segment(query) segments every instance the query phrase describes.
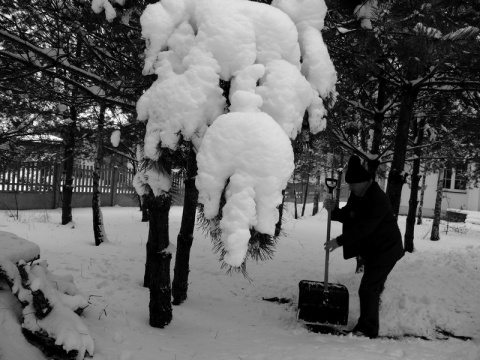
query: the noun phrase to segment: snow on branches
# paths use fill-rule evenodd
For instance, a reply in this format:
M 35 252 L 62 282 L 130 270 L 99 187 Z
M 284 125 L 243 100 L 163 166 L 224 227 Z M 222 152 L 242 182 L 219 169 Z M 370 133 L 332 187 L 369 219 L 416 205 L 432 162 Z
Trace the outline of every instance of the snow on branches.
M 199 169 L 196 184 L 199 191 L 199 202 L 203 204 L 205 217 L 210 220 L 219 213 L 220 199 L 225 187 L 225 197 L 226 203 L 222 210 L 222 218 L 219 224 L 226 253 L 223 260 L 234 267 L 241 266 L 247 253 L 251 227 L 264 234 L 273 235 L 278 216 L 277 205 L 281 203 L 281 194 L 293 170 L 293 152 L 290 145 L 290 141 L 280 127 L 269 115 L 260 112 L 252 113 L 233 112 L 222 116 L 209 128 L 197 157 Z
M 165 149 L 176 150 L 183 141 L 191 142 L 198 153 L 198 175 L 196 184 L 207 220 L 222 214 L 218 224 L 224 249 L 222 259 L 231 266 L 238 267 L 245 261 L 253 231 L 273 237 L 276 216 L 275 211 L 282 198 L 281 192 L 285 187 L 293 169 L 293 153 L 290 140 L 295 139 L 305 124 L 313 134 L 325 129 L 325 111 L 324 100 L 335 97 L 336 73 L 321 34 L 327 9 L 324 0 L 305 0 L 300 7 L 296 0 L 273 0 L 271 5 L 249 1 L 227 0 L 164 0 L 147 6 L 141 17 L 142 35 L 146 42 L 144 75 L 157 75 L 156 80 L 137 102 L 138 120 L 147 121 L 143 155 L 147 161 L 158 162 Z M 136 177 L 135 186 L 142 195 L 155 177 L 151 169 L 149 175 L 144 171 Z M 225 204 L 220 203 L 224 193 Z

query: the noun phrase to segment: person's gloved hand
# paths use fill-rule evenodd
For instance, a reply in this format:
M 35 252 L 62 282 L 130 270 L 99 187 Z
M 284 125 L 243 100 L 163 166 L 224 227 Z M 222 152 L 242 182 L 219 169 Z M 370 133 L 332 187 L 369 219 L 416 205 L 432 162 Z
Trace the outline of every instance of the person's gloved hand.
M 324 244 L 324 248 L 325 250 L 330 252 L 334 250 L 339 247 L 339 245 L 336 238 L 335 238 L 330 241 L 329 241 Z
M 336 200 L 334 199 L 330 199 L 326 198 L 328 199 L 324 199 L 323 203 L 323 207 L 328 211 L 332 211 L 335 208 L 336 204 Z

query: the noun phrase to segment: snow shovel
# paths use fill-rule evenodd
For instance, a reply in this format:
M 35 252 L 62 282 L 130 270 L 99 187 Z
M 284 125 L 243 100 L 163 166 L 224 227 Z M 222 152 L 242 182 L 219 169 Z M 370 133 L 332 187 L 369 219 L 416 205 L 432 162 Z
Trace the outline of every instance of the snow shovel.
M 324 282 L 305 280 L 300 281 L 299 286 L 299 294 L 297 319 L 302 320 L 306 323 L 313 324 L 346 325 L 348 321 L 349 301 L 349 295 L 348 290 L 344 285 L 338 284 L 328 284 L 329 251 L 326 251 L 325 258 L 325 267 Z M 337 179 L 327 178 L 325 182 L 328 188 L 328 198 L 333 199 L 333 191 L 337 184 Z M 330 241 L 331 211 L 328 211 L 327 232 L 327 241 Z

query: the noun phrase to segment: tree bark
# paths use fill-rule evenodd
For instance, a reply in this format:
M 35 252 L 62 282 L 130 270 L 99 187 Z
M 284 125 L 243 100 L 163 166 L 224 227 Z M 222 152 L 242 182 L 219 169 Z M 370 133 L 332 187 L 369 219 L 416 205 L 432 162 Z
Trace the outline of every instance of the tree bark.
M 297 201 L 297 197 L 295 176 L 295 170 L 294 168 L 293 177 L 293 181 L 292 185 L 294 197 L 294 218 L 297 219 L 298 219 Z
M 406 222 L 406 227 L 404 239 L 404 243 L 405 251 L 412 253 L 414 250 L 414 236 L 415 220 L 418 202 L 418 194 L 420 178 L 420 159 L 422 155 L 421 148 L 417 148 L 414 152 L 416 156 L 413 162 L 411 181 L 411 189 L 409 203 L 409 207 Z M 423 144 L 423 138 L 425 122 L 425 118 L 423 117 L 418 124 L 414 123 L 414 128 L 413 135 L 416 140 L 415 145 L 418 147 Z
M 166 249 L 169 245 L 169 212 L 171 205 L 171 196 L 167 194 L 163 194 L 156 197 L 152 194 L 148 201 L 148 205 L 150 216 L 148 241 L 147 242 L 147 258 L 145 278 L 148 278 L 146 282 L 150 290 L 150 299 L 149 308 L 150 312 L 149 323 L 152 327 L 163 328 L 171 322 L 172 318 L 171 292 L 170 273 L 170 266 L 172 254 Z
M 154 252 L 156 248 L 156 242 L 155 237 L 153 233 L 154 231 L 153 227 L 158 220 L 149 217 L 149 230 L 148 237 L 146 245 L 146 256 L 144 278 L 144 282 L 143 286 L 147 288 L 150 286 L 151 270 L 150 266 L 153 261 L 151 257 Z M 144 201 L 144 205 L 149 211 L 151 206 L 155 201 L 155 197 L 151 191 L 147 194 L 143 195 Z
M 143 195 L 141 196 L 139 196 L 140 206 L 142 214 L 141 222 L 147 222 L 149 221 L 149 217 L 148 208 L 145 204 L 147 196 Z
M 414 250 L 414 233 L 416 212 L 418 203 L 418 192 L 421 175 L 418 174 L 418 167 L 420 166 L 415 164 L 421 160 L 415 158 L 413 167 L 414 167 L 411 177 L 411 190 L 409 202 L 409 207 L 406 222 L 406 228 L 404 238 L 404 245 L 405 251 L 412 253 Z
M 74 106 L 70 106 L 70 122 L 68 126 L 68 131 L 65 149 L 64 169 L 63 178 L 64 183 L 62 191 L 63 192 L 62 203 L 62 225 L 66 225 L 72 221 L 72 208 L 73 186 L 73 173 L 74 163 L 77 117 L 77 108 Z M 80 58 L 82 51 L 82 43 L 77 36 L 76 51 L 76 58 Z M 79 89 L 75 87 L 72 91 L 72 98 L 76 100 Z
M 435 241 L 440 240 L 440 228 L 441 212 L 441 208 L 443 192 L 443 185 L 444 169 L 443 167 L 438 170 L 439 172 L 438 176 L 436 196 L 434 212 L 434 219 L 432 225 L 431 236 L 430 240 Z
M 64 158 L 63 175 L 62 198 L 62 225 L 66 225 L 72 221 L 72 208 L 73 186 L 74 157 L 75 151 L 76 126 L 77 114 L 77 110 L 73 105 L 70 109 L 70 119 L 71 121 L 68 126 L 67 131 Z
M 315 187 L 313 201 L 313 205 L 312 216 L 316 215 L 317 214 L 319 210 L 320 192 L 320 183 L 321 179 L 320 175 L 320 171 L 318 171 L 317 174 L 316 184 Z
M 305 213 L 305 211 L 307 199 L 309 187 L 309 181 L 310 175 L 309 177 L 310 168 L 307 174 L 306 184 L 304 190 L 304 194 L 303 200 L 302 211 L 301 216 L 303 217 Z
M 345 152 L 341 151 L 340 156 L 340 166 L 338 167 L 337 174 L 337 185 L 335 191 L 335 195 L 336 205 L 338 208 L 340 204 L 341 190 L 343 172 L 344 158 L 344 153 Z
M 372 140 L 371 153 L 378 155 L 382 141 L 383 130 L 384 114 L 383 110 L 385 106 L 386 102 L 386 80 L 382 77 L 377 77 L 379 85 L 377 95 L 376 108 L 382 111 L 375 111 L 374 118 L 373 135 Z
M 173 305 L 179 305 L 184 302 L 187 298 L 188 287 L 189 263 L 191 247 L 193 242 L 193 236 L 196 219 L 196 210 L 198 202 L 198 191 L 195 185 L 195 178 L 197 174 L 197 169 L 196 154 L 193 146 L 191 146 L 188 157 L 185 185 L 185 191 L 184 204 L 181 225 L 177 240 L 177 246 L 174 273 L 174 277 L 172 287 Z
M 418 91 L 409 87 L 404 89 L 402 94 L 394 148 L 393 154 L 393 158 L 388 178 L 387 189 L 387 193 L 395 216 L 398 217 L 400 205 L 402 188 L 405 181 L 405 177 L 403 172 L 405 163 L 409 129 L 415 101 L 418 94 Z
M 282 190 L 282 203 L 278 206 L 279 218 L 277 223 L 276 223 L 274 236 L 276 236 L 276 237 L 280 235 L 282 229 L 283 213 L 285 205 L 285 190 Z
M 99 183 L 100 183 L 100 176 L 101 166 L 103 162 L 103 135 L 105 119 L 105 114 L 106 106 L 102 103 L 100 106 L 100 111 L 98 119 L 97 140 L 97 147 L 93 175 L 92 173 L 93 181 L 92 210 L 93 216 L 93 226 L 95 245 L 98 246 L 105 241 L 106 238 L 104 229 L 103 218 L 101 210 L 101 195 Z
M 426 167 L 425 165 L 424 173 L 422 177 L 422 182 L 420 195 L 420 199 L 417 216 L 417 225 L 421 225 L 423 221 L 423 207 L 424 197 L 426 186 Z

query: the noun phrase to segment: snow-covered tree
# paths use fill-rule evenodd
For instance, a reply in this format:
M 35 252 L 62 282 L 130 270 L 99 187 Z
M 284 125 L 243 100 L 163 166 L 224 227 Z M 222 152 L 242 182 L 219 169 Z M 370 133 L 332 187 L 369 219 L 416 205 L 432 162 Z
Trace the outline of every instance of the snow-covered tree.
M 351 2 L 356 8 L 341 7 L 341 3 L 329 13 L 329 25 L 328 44 L 333 50 L 332 57 L 342 76 L 338 84 L 339 98 L 338 106 L 348 107 L 360 136 L 368 140 L 356 144 L 348 142 L 344 132 L 340 133 L 342 144 L 368 161 L 391 162 L 387 190 L 394 212 L 398 213 L 401 191 L 405 180 L 404 165 L 414 150 L 409 141 L 413 120 L 421 110 L 422 104 L 442 93 L 447 93 L 453 98 L 474 96 L 480 88 L 478 47 L 480 6 L 477 0 L 468 0 L 457 2 L 435 1 L 404 1 L 359 0 Z M 350 15 L 345 15 L 346 8 Z
M 293 154 L 290 140 L 295 139 L 304 126 L 314 133 L 324 129 L 326 112 L 323 100 L 335 93 L 336 74 L 321 35 L 326 8 L 323 0 L 308 0 L 299 5 L 295 0 L 274 0 L 271 5 L 239 0 L 164 0 L 146 7 L 141 19 L 142 34 L 147 44 L 143 74 L 155 74 L 158 78 L 137 102 L 138 119 L 147 122 L 144 149 L 145 159 L 152 165 L 137 175 L 136 187 L 140 193 L 148 192 L 167 203 L 170 192 L 170 154 L 188 141 L 197 153 L 198 171 L 196 183 L 205 216 L 221 239 L 222 259 L 228 267 L 239 268 L 244 265 L 254 235 L 272 237 L 275 229 L 276 209 L 282 198 L 281 194 L 293 169 Z M 155 249 L 167 255 L 169 241 L 156 239 L 164 245 Z M 161 285 L 164 289 L 170 286 L 168 277 Z M 150 227 L 155 226 L 156 219 L 150 218 Z M 169 263 L 169 257 L 165 255 L 161 260 Z

